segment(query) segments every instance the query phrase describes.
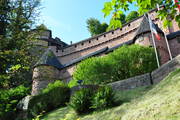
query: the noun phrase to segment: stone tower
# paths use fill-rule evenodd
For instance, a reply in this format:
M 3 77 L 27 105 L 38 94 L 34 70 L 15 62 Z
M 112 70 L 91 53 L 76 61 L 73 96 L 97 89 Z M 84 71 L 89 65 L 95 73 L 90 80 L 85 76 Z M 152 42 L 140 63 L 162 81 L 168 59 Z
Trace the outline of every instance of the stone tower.
M 46 87 L 49 83 L 54 82 L 54 81 L 59 79 L 59 70 L 62 66 L 54 54 L 51 50 L 50 48 L 45 51 L 45 52 L 39 60 L 35 65 L 33 70 L 33 74 L 32 81 L 33 79 L 32 89 L 32 93 L 30 94 L 35 95 L 39 94 L 39 93 L 42 89 L 46 88 Z
M 133 40 L 134 40 L 135 44 L 138 44 L 144 46 L 150 46 L 154 47 L 153 42 L 150 26 L 149 21 L 147 17 L 148 16 L 144 16 L 142 21 L 138 29 L 137 30 L 137 31 Z M 170 60 L 170 58 L 167 46 L 165 39 L 165 37 L 163 31 L 158 27 L 159 26 L 153 23 L 155 26 L 158 33 L 160 37 L 160 40 L 158 40 L 155 36 L 154 34 L 154 39 L 156 46 L 159 58 L 160 64 L 163 64 Z

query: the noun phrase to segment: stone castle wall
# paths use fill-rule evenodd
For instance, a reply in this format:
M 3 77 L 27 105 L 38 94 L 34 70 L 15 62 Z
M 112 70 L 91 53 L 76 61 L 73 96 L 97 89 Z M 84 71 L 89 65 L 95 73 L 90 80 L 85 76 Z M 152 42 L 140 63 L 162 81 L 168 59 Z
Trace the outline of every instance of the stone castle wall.
M 60 64 L 65 64 L 71 61 L 80 57 L 97 51 L 103 48 L 107 47 L 111 48 L 117 45 L 128 41 L 133 39 L 138 28 L 139 27 L 142 20 L 142 16 L 138 18 L 129 23 L 126 24 L 121 28 L 101 34 L 96 36 L 77 43 L 70 45 L 65 48 L 61 50 L 57 50 L 55 46 L 48 46 L 53 50 L 54 54 L 58 57 L 58 60 L 62 63 Z M 155 24 L 156 23 L 166 34 L 179 30 L 177 23 L 174 20 L 172 28 L 170 28 L 164 29 L 160 20 L 156 18 L 157 15 L 156 10 L 152 10 L 150 13 L 151 18 Z M 166 45 L 163 37 L 160 37 L 164 40 L 158 41 L 156 40 L 158 47 L 158 51 L 160 51 L 161 58 L 161 65 L 169 60 L 169 54 L 167 50 L 166 51 L 167 47 Z M 76 67 L 76 64 L 69 66 L 59 71 L 61 75 L 59 79 L 63 80 L 68 81 L 72 78 L 72 75 Z M 145 46 L 153 46 L 152 43 L 152 37 L 150 33 L 146 33 L 140 37 L 143 37 L 143 40 L 139 40 L 142 38 L 138 38 L 135 43 L 138 44 Z M 177 44 L 177 40 L 176 39 L 168 41 L 170 42 L 171 53 L 172 52 L 174 57 L 180 54 L 179 50 L 180 48 L 180 44 Z
M 68 46 L 65 48 L 61 50 L 56 50 L 56 46 L 50 46 L 61 63 L 64 64 L 72 60 L 80 57 L 89 53 L 91 53 L 108 46 L 110 48 L 114 46 L 130 40 L 133 39 L 134 36 L 136 31 L 140 24 L 142 19 L 142 16 L 138 18 L 129 23 L 125 24 L 120 30 L 120 28 L 112 31 L 107 32 L 91 38 L 85 40 Z M 154 23 L 158 24 L 159 27 L 167 34 L 168 34 L 171 32 L 173 32 L 179 30 L 179 29 L 174 20 L 173 27 L 174 28 L 168 29 L 164 29 L 160 20 L 156 18 L 157 15 L 156 10 L 154 10 L 150 12 L 151 19 L 152 19 Z
M 49 83 L 54 82 L 54 81 L 59 79 L 59 70 L 56 68 L 52 66 L 36 66 L 33 71 L 33 75 L 32 79 L 33 79 L 32 89 L 32 93 L 30 94 L 35 95 L 40 94 L 38 93 L 42 90 L 40 89 L 44 89 Z
M 175 38 L 171 40 L 169 40 L 169 45 L 172 52 L 172 56 L 175 57 L 180 54 L 180 37 L 176 37 L 178 38 Z

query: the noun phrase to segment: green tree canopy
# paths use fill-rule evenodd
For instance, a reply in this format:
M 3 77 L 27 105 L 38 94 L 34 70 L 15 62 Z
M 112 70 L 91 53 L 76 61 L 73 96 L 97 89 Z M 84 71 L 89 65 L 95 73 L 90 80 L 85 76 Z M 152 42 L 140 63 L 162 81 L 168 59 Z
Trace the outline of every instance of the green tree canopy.
M 110 24 L 110 26 L 115 25 L 119 25 L 119 27 L 122 27 L 122 25 L 121 21 L 118 21 L 115 19 L 120 18 L 120 14 L 123 14 L 123 11 L 128 11 L 129 9 L 130 4 L 137 4 L 135 5 L 139 8 L 138 11 L 140 14 L 141 15 L 149 11 L 150 9 L 155 8 L 157 4 L 166 6 L 164 8 L 164 9 L 159 10 L 158 13 L 159 18 L 164 21 L 163 23 L 165 27 L 171 25 L 172 18 L 173 19 L 175 19 L 179 25 L 180 27 L 180 14 L 178 14 L 178 10 L 176 4 L 173 3 L 173 0 L 112 0 L 109 2 L 105 2 L 103 11 L 104 15 L 104 17 L 108 16 L 112 14 L 112 18 Z M 169 18 L 171 19 L 166 19 Z
M 32 41 L 36 40 L 36 36 L 31 32 L 32 29 L 35 24 L 36 19 L 38 15 L 38 11 L 40 4 L 40 0 L 1 0 L 0 3 L 0 25 L 3 25 L 0 28 L 1 33 L 0 34 L 0 84 L 0 88 L 7 87 L 13 87 L 31 80 L 31 75 L 32 59 L 33 58 L 29 52 L 32 46 Z
M 90 32 L 91 36 L 97 35 L 103 33 L 104 31 L 105 33 L 108 26 L 106 23 L 102 23 L 101 25 L 100 21 L 94 18 L 90 18 L 86 21 L 88 30 Z
M 138 17 L 139 15 L 140 14 L 136 11 L 131 11 L 126 17 L 126 22 L 128 22 Z
M 119 13 L 114 15 L 119 17 L 114 17 L 110 20 L 110 24 L 107 30 L 108 31 L 113 30 L 119 28 L 119 26 L 121 26 L 126 23 L 126 15 L 122 13 L 123 14 Z M 116 24 L 113 24 L 114 23 Z

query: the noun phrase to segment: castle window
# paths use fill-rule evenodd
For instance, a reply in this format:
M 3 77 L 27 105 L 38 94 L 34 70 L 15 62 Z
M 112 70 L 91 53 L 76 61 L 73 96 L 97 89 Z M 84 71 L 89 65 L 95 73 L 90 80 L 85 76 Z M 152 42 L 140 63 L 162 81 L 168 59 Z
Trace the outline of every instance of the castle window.
M 88 42 L 91 43 L 91 41 Z
M 98 40 L 98 38 L 95 39 Z
M 81 45 L 84 45 L 84 43 L 81 43 Z
M 58 47 L 56 45 L 56 54 L 58 51 Z
M 73 46 L 76 48 L 77 46 L 78 45 Z
M 112 31 L 112 34 L 114 34 L 114 31 Z
M 106 37 L 105 33 L 104 36 L 105 37 Z
M 122 31 L 122 28 L 120 28 L 120 31 Z
M 130 25 L 132 24 L 128 24 L 128 27 L 132 26 Z
M 61 51 L 64 52 L 64 50 Z

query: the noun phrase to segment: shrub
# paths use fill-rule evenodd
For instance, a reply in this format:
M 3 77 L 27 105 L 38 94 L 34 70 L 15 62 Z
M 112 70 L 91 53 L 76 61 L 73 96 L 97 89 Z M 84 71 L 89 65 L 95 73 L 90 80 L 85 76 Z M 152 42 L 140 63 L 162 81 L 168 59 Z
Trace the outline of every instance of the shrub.
M 74 93 L 75 94 L 71 97 L 70 101 L 69 106 L 75 110 L 78 114 L 86 113 L 92 110 L 90 109 L 91 105 L 91 102 L 93 94 L 93 91 L 92 90 L 87 88 L 84 88 L 80 90 Z
M 113 74 L 113 81 L 115 81 L 125 79 L 131 77 L 132 77 L 146 73 L 153 71 L 157 67 L 155 54 L 153 48 L 140 46 L 138 45 L 132 45 L 130 46 L 124 46 L 118 49 L 111 54 L 109 56 L 110 61 L 111 59 L 112 65 L 113 67 L 114 65 Z
M 0 117 L 1 115 L 0 119 L 5 120 L 10 120 L 15 118 L 16 114 L 15 114 L 17 110 L 16 107 L 19 101 L 28 94 L 29 89 L 21 85 L 22 86 L 15 87 L 17 88 L 12 88 L 8 90 L 0 90 Z
M 83 84 L 101 84 L 103 85 L 110 82 L 121 80 L 131 77 L 149 72 L 150 72 L 156 68 L 157 68 L 156 59 L 153 48 L 140 46 L 138 45 L 132 45 L 130 46 L 123 46 L 111 53 L 106 56 L 102 57 L 93 57 L 85 60 L 78 64 L 76 69 L 73 75 L 73 79 L 69 84 L 71 87 L 77 85 L 77 81 L 79 80 L 83 80 Z
M 74 86 L 77 85 L 77 81 L 79 80 L 83 80 L 83 84 L 100 84 L 104 83 L 111 82 L 111 75 L 112 77 L 111 73 L 113 72 L 111 72 L 113 68 L 110 61 L 108 61 L 107 57 L 93 57 L 91 58 L 90 58 L 81 62 L 77 67 L 76 70 L 73 75 L 73 81 L 72 79 L 70 83 L 71 85 L 70 84 L 71 88 L 74 84 Z
M 29 113 L 30 117 L 34 117 L 41 113 L 50 111 L 51 110 L 52 110 L 61 106 L 63 106 L 69 101 L 70 95 L 70 89 L 66 86 L 68 85 L 66 85 L 60 81 L 55 81 L 57 82 L 51 83 L 43 90 L 42 91 L 39 95 L 35 96 L 30 100 L 29 107 Z
M 112 89 L 111 87 L 107 86 L 102 86 L 104 87 L 100 87 L 96 93 L 96 95 L 95 93 L 91 102 L 92 106 L 91 104 L 91 108 L 96 109 L 94 110 L 98 110 L 105 109 L 105 108 L 113 106 L 115 103 L 115 97 L 114 99 L 115 94 Z
M 115 95 L 111 87 L 108 86 L 104 86 L 99 88 L 96 91 L 89 88 L 84 88 L 74 93 L 70 100 L 69 106 L 74 109 L 77 113 L 78 114 L 82 114 L 93 111 L 93 110 L 97 110 L 104 109 L 108 107 L 110 107 L 114 105 L 114 100 L 115 102 L 114 95 Z

